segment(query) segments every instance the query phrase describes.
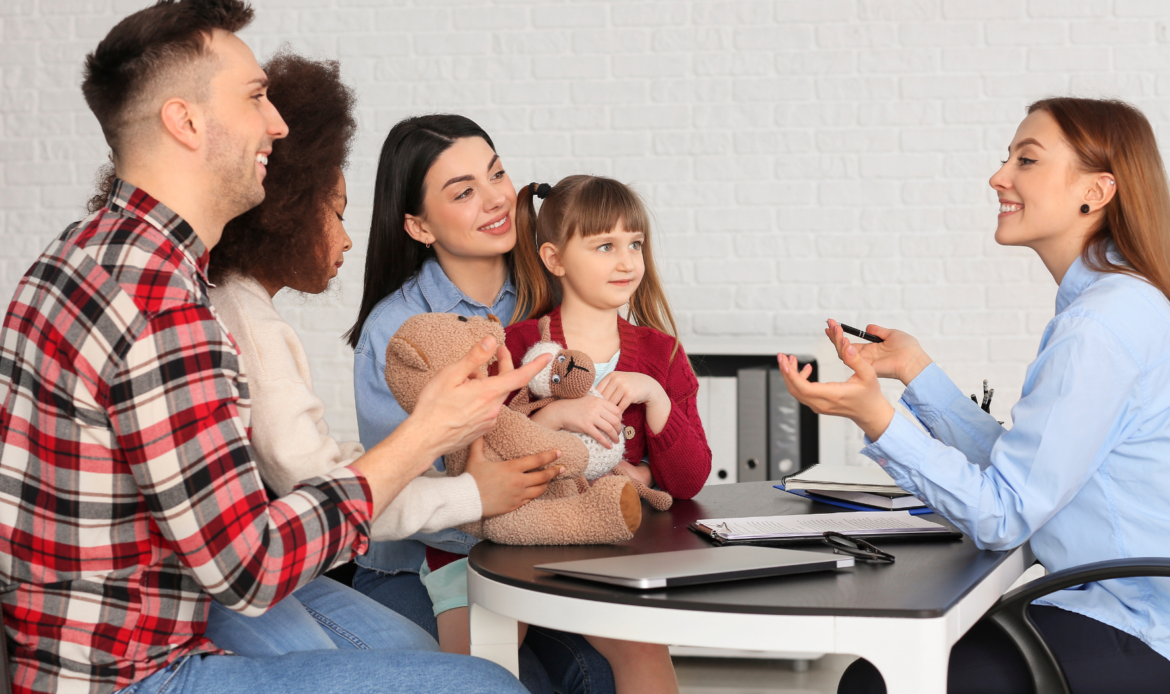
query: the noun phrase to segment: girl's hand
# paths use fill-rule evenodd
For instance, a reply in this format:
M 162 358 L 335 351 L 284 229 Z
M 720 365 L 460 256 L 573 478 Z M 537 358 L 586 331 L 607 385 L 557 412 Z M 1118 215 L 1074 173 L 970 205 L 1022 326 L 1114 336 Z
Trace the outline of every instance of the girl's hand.
M 871 324 L 866 326 L 865 331 L 883 339 L 882 343 L 863 342 L 852 345 L 862 359 L 869 363 L 879 378 L 892 378 L 900 380 L 905 386 L 910 384 L 932 360 L 922 349 L 917 340 L 907 333 Z M 839 357 L 844 361 L 844 349 L 851 344 L 848 337 L 835 320 L 829 319 L 825 332 L 835 346 Z
M 587 395 L 581 398 L 557 400 L 535 412 L 530 419 L 552 430 L 565 430 L 590 436 L 608 449 L 612 448 L 621 435 L 621 412 L 616 405 L 603 398 Z
M 671 409 L 671 401 L 662 386 L 653 378 L 645 374 L 634 372 L 620 372 L 614 371 L 603 378 L 596 389 L 622 412 L 632 404 L 646 403 L 646 425 L 654 435 L 660 433 L 667 423 Z
M 548 451 L 513 460 L 495 462 L 487 460 L 484 454 L 484 443 L 481 437 L 471 444 L 466 470 L 475 480 L 480 493 L 483 518 L 487 518 L 511 512 L 544 493 L 550 481 L 563 471 L 563 467 L 554 465 L 544 469 L 539 469 L 556 460 L 561 455 L 559 451 Z
M 849 345 L 841 350 L 841 357 L 845 364 L 854 371 L 853 377 L 842 383 L 815 383 L 808 380 L 811 370 L 811 364 L 799 371 L 796 357 L 781 354 L 777 356 L 779 366 L 789 392 L 799 401 L 818 413 L 847 417 L 856 423 L 872 441 L 878 440 L 887 428 L 895 413 L 894 409 L 881 393 L 877 375 L 871 363 L 863 358 L 855 346 Z
M 623 460 L 617 465 L 630 477 L 640 482 L 648 488 L 651 488 L 654 482 L 649 465 L 635 465 Z
M 597 389 L 605 399 L 614 404 L 622 412 L 632 404 L 649 403 L 653 400 L 664 400 L 669 401 L 663 388 L 655 379 L 645 374 L 634 372 L 619 372 L 615 371 L 604 377 L 598 385 Z

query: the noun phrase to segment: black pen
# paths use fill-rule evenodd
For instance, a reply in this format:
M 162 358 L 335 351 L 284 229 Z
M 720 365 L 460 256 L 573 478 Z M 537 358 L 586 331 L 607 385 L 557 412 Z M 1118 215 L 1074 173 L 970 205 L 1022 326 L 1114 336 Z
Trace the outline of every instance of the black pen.
M 874 343 L 881 343 L 885 341 L 881 338 L 864 331 L 844 324 L 838 323 L 844 332 Z

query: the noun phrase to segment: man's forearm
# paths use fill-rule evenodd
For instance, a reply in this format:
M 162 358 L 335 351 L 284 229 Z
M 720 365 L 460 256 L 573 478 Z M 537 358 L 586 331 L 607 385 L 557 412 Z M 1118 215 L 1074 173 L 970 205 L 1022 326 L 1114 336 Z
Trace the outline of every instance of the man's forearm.
M 371 518 L 378 518 L 396 496 L 416 477 L 426 470 L 440 454 L 439 450 L 421 428 L 408 418 L 387 437 L 356 460 L 350 465 L 364 475 L 371 490 L 372 511 Z

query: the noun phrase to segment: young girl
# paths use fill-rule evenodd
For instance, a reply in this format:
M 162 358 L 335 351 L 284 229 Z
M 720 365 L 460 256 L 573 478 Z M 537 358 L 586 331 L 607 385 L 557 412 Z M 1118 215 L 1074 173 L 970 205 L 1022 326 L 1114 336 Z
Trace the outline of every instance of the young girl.
M 624 469 L 648 486 L 656 485 L 678 498 L 692 498 L 702 487 L 710 471 L 711 454 L 695 407 L 697 381 L 674 333 L 674 322 L 652 262 L 648 216 L 638 196 L 626 186 L 609 178 L 571 175 L 553 187 L 530 185 L 520 192 L 517 208 L 517 242 L 515 254 L 518 308 L 528 319 L 507 328 L 507 345 L 516 364 L 539 338 L 538 317 L 551 315 L 551 337 L 562 345 L 588 353 L 596 364 L 597 388 L 605 397 L 558 401 L 533 414 L 533 419 L 549 427 L 584 433 L 609 446 L 620 437 L 626 439 Z M 618 692 L 677 692 L 677 684 L 667 647 L 586 636 L 587 640 L 610 661 Z M 428 547 L 428 568 L 435 570 L 451 558 Z M 533 194 L 546 193 L 540 214 L 535 213 Z M 627 304 L 633 324 L 622 318 L 618 309 Z

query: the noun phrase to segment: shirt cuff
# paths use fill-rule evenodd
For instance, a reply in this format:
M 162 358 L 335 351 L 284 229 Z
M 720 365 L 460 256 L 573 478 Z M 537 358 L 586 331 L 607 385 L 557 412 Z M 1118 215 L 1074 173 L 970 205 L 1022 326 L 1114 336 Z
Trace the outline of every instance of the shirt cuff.
M 939 366 L 932 361 L 906 388 L 900 402 L 920 421 L 929 428 L 941 419 L 957 398 L 962 399 L 963 394 Z
M 918 495 L 920 491 L 907 472 L 920 470 L 926 458 L 932 439 L 902 416 L 895 414 L 886 430 L 877 441 L 870 442 L 861 450 L 862 454 L 873 460 L 887 472 L 902 489 Z
M 373 505 L 372 500 L 372 491 L 363 473 L 351 466 L 341 466 L 322 476 L 338 483 L 343 493 L 347 498 L 338 502 L 338 506 L 356 532 L 351 548 L 354 556 L 363 555 L 368 551 L 371 529 Z

